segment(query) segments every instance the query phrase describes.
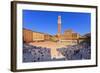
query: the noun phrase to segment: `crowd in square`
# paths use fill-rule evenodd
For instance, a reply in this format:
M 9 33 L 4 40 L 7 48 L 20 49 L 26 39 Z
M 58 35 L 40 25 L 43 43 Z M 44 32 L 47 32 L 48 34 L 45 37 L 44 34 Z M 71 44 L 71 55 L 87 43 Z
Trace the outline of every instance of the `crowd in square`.
M 91 47 L 89 43 L 87 42 L 84 42 L 80 43 L 81 44 L 70 46 L 72 45 L 66 46 L 68 47 L 58 48 L 57 51 L 58 51 L 63 55 L 65 56 L 66 60 L 77 60 L 86 59 L 90 59 L 91 57 Z
M 51 52 L 49 48 L 47 48 L 39 47 L 27 44 L 23 44 L 23 62 L 35 62 L 46 61 L 51 60 Z

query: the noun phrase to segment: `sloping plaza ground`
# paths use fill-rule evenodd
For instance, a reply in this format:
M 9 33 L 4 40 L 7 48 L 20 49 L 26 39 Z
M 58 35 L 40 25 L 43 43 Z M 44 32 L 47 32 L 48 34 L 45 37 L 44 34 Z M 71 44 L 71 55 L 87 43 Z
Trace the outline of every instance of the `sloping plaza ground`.
M 66 47 L 66 45 L 62 43 L 58 42 L 48 41 L 44 41 L 42 42 L 32 42 L 28 44 L 32 45 L 42 47 L 50 48 L 51 50 L 51 57 L 54 58 L 64 58 L 64 56 L 57 51 L 57 47 L 58 48 Z

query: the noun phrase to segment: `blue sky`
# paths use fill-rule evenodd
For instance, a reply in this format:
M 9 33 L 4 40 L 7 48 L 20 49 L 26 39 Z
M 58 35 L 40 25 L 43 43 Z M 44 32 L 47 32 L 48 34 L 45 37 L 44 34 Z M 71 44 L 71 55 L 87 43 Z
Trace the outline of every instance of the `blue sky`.
M 90 13 L 86 13 L 72 12 L 63 12 L 47 11 L 41 11 L 27 10 L 23 10 L 23 28 L 29 29 L 33 31 L 41 32 L 46 33 L 53 35 L 57 34 L 57 23 L 58 17 L 60 14 L 62 23 L 61 26 L 61 30 L 62 34 L 65 30 L 71 29 L 76 32 L 82 35 L 91 31 L 91 15 Z

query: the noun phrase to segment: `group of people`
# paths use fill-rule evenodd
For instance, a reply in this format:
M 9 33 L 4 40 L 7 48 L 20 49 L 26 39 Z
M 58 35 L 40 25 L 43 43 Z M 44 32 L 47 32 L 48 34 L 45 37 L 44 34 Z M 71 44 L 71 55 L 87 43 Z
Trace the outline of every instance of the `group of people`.
M 84 42 L 80 43 L 81 44 L 71 46 L 70 44 L 69 46 L 62 48 L 58 48 L 57 51 L 59 51 L 64 57 L 65 55 L 66 60 L 77 60 L 86 59 L 90 59 L 91 57 L 91 48 L 90 44 L 86 42 Z
M 49 48 L 47 48 L 39 47 L 27 44 L 24 44 L 23 47 L 23 62 L 35 62 L 46 61 L 51 60 L 51 52 Z

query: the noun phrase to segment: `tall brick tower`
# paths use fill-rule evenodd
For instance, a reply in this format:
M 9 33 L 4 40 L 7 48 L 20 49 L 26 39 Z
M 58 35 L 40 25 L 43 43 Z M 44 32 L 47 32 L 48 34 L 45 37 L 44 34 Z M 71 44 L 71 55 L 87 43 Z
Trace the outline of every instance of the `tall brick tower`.
M 58 16 L 58 35 L 57 33 L 58 37 L 58 40 L 62 39 L 61 38 L 61 16 Z
M 58 34 L 61 34 L 61 16 L 58 16 Z

